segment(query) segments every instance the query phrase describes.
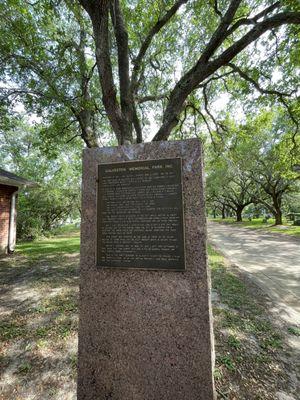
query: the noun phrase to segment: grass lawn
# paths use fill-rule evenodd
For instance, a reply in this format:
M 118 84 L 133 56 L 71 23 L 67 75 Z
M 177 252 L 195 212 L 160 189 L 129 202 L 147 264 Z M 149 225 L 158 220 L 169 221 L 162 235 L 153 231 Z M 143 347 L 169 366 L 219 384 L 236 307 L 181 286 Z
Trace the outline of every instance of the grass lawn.
M 257 229 L 263 230 L 269 232 L 273 232 L 293 236 L 300 237 L 300 226 L 293 226 L 291 222 L 286 220 L 282 221 L 285 223 L 281 226 L 274 226 L 275 220 L 269 218 L 268 223 L 264 223 L 262 218 L 254 219 L 250 221 L 246 219 L 242 222 L 236 222 L 234 218 L 228 218 L 224 219 L 220 218 L 209 218 L 209 220 L 222 223 L 231 224 L 237 226 L 241 226 L 246 228 Z
M 31 243 L 19 243 L 15 255 L 0 260 L 1 292 L 1 323 L 0 328 L 1 348 L 0 353 L 1 373 L 0 400 L 26 400 L 39 399 L 76 400 L 76 371 L 78 316 L 78 287 L 79 235 L 78 230 L 71 229 L 51 238 Z M 292 378 L 294 371 L 293 355 L 284 340 L 299 334 L 299 327 L 279 327 L 269 318 L 268 299 L 241 278 L 236 272 L 231 270 L 227 262 L 210 247 L 209 258 L 212 272 L 214 325 L 216 341 L 216 362 L 215 377 L 219 398 L 231 400 L 276 399 L 275 395 L 277 391 L 293 394 L 296 390 Z
M 80 244 L 79 231 L 74 225 L 69 225 L 64 227 L 57 229 L 54 236 L 50 238 L 46 238 L 35 241 L 26 242 L 18 243 L 16 249 L 17 254 L 21 254 L 33 259 L 37 257 L 39 258 L 45 256 L 57 255 L 67 253 L 69 254 L 74 253 L 78 253 Z

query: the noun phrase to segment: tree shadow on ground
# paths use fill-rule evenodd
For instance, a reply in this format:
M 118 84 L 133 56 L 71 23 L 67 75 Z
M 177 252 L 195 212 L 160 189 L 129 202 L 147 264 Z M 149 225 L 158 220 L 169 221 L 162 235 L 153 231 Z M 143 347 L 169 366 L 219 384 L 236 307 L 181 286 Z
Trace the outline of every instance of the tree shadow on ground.
M 299 338 L 293 335 L 289 325 L 280 317 L 280 311 L 271 298 L 246 275 L 242 271 L 228 263 L 216 252 L 212 257 L 217 260 L 211 262 L 213 271 L 212 276 L 212 282 L 214 290 L 213 303 L 214 327 L 216 342 L 216 383 L 220 398 L 231 400 L 235 399 L 244 400 L 272 400 L 279 399 L 279 394 L 290 395 L 287 398 L 296 400 L 300 390 L 298 377 L 299 375 Z
M 78 253 L 44 255 L 37 261 L 19 254 L 0 260 L 1 294 L 0 306 L 1 314 L 0 336 L 2 345 L 1 350 L 1 392 L 0 399 L 31 399 L 35 398 L 44 399 L 71 400 L 75 399 L 76 386 L 75 382 L 76 374 L 77 346 L 78 314 L 78 269 L 79 257 Z

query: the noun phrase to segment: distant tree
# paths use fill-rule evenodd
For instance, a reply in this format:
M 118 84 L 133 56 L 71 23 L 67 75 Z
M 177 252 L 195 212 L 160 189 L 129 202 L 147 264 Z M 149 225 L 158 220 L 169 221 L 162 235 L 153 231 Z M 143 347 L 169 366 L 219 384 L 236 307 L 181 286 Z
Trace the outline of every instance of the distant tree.
M 295 192 L 287 195 L 285 199 L 285 204 L 284 206 L 287 214 L 292 213 L 290 214 L 296 213 L 300 215 L 300 182 L 298 182 L 298 187 Z
M 256 201 L 264 206 L 275 217 L 275 224 L 282 225 L 283 205 L 284 200 L 288 194 L 299 190 L 298 182 L 300 177 L 300 173 L 295 171 L 294 167 L 300 160 L 300 143 L 299 138 L 289 134 L 292 129 L 287 120 L 282 119 L 281 109 L 270 112 L 263 112 L 246 127 L 245 132 L 246 142 L 248 146 L 248 158 L 252 160 L 248 163 L 249 175 L 256 185 L 258 194 Z M 248 131 L 254 128 L 256 129 L 255 139 Z
M 222 143 L 221 156 L 212 148 L 210 154 L 210 160 L 207 164 L 208 172 L 208 196 L 222 204 L 229 206 L 234 210 L 237 216 L 237 220 L 241 220 L 241 214 L 243 209 L 252 202 L 257 206 L 261 205 L 274 216 L 276 224 L 282 224 L 283 201 L 288 194 L 299 191 L 299 183 L 300 173 L 293 167 L 300 163 L 300 144 L 299 137 L 294 137 L 289 133 L 293 128 L 288 124 L 287 120 L 282 123 L 281 108 L 273 111 L 264 110 L 258 115 L 247 119 L 246 123 L 238 125 L 231 121 L 230 129 L 227 133 L 226 141 Z
M 5 129 L 0 125 L 0 163 L 1 167 L 32 180 L 37 183 L 38 187 L 30 189 L 21 189 L 18 196 L 18 207 L 17 230 L 18 238 L 30 239 L 46 234 L 53 228 L 73 218 L 78 218 L 80 214 L 80 186 L 81 164 L 80 160 L 81 152 L 81 143 L 75 147 L 73 143 L 68 149 L 65 145 L 64 153 L 56 154 L 54 158 L 41 150 L 41 144 L 35 127 L 27 123 L 25 119 L 19 116 L 14 119 L 12 126 L 5 124 Z
M 18 204 L 17 234 L 18 238 L 29 239 L 33 239 L 39 236 L 48 234 L 55 228 L 65 223 L 69 220 L 79 219 L 80 215 L 80 180 L 77 172 L 74 171 L 74 167 L 68 162 L 60 161 L 57 169 L 52 176 L 46 177 L 44 183 L 39 179 L 39 187 L 29 190 L 22 190 L 19 195 Z
M 241 222 L 243 210 L 250 204 L 253 202 L 256 194 L 256 189 L 253 181 L 249 176 L 247 172 L 242 170 L 236 163 L 235 165 L 231 159 L 213 159 L 208 168 L 209 170 L 209 174 L 207 178 L 207 197 L 209 204 L 217 204 L 222 211 L 222 216 L 225 217 L 225 209 L 230 209 L 235 213 L 237 222 Z
M 280 225 L 283 223 L 282 214 L 283 201 L 286 195 L 295 192 L 300 189 L 296 182 L 300 179 L 300 174 L 287 169 L 287 166 L 280 159 L 279 149 L 276 143 L 269 149 L 267 149 L 265 153 L 260 154 L 256 161 L 255 167 L 253 169 L 250 173 L 253 180 L 259 189 L 256 201 L 262 204 L 268 211 L 272 213 L 275 219 L 275 224 Z

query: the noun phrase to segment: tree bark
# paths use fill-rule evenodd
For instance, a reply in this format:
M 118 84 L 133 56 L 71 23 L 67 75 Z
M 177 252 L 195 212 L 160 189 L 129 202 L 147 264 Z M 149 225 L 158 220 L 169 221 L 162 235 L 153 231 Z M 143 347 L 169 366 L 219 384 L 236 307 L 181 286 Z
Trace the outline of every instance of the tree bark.
M 73 112 L 77 119 L 79 123 L 81 130 L 81 136 L 86 144 L 90 148 L 99 146 L 97 138 L 96 133 L 92 127 L 93 125 L 93 120 L 95 112 L 90 106 L 91 102 L 91 97 L 89 87 L 89 83 L 90 79 L 89 74 L 91 73 L 88 68 L 88 65 L 85 54 L 86 38 L 87 34 L 85 30 L 81 20 L 79 22 L 81 27 L 80 30 L 80 41 L 78 46 L 76 49 L 78 53 L 79 63 L 80 76 L 81 80 L 81 94 L 82 102 L 81 107 L 78 113 L 73 107 Z
M 278 193 L 276 193 L 272 196 L 273 200 L 273 204 L 275 221 L 275 225 L 282 225 L 282 217 L 281 204 L 281 200 L 280 193 L 278 196 Z
M 221 213 L 222 211 L 222 219 L 225 219 L 226 217 L 226 208 L 224 204 L 222 207 Z
M 237 207 L 236 212 L 236 222 L 242 222 L 242 212 L 244 208 L 245 207 Z
M 95 132 L 91 125 L 91 114 L 89 111 L 85 110 L 78 115 L 78 120 L 81 130 L 81 136 L 85 143 L 88 148 L 99 147 L 99 144 L 96 137 Z
M 129 61 L 128 34 L 123 16 L 120 5 L 119 0 L 114 0 L 114 6 L 111 6 L 111 12 L 117 45 L 118 55 L 118 69 L 120 92 L 120 101 L 125 131 L 123 134 L 126 140 L 132 143 L 133 139 L 132 133 L 133 115 L 133 107 L 134 101 L 130 86 Z
M 117 138 L 119 144 L 124 144 L 127 140 L 128 133 L 126 124 L 124 120 L 120 106 L 118 102 L 116 89 L 114 84 L 110 54 L 109 37 L 109 9 L 110 1 L 90 1 L 80 0 L 80 2 L 89 15 L 92 23 L 95 40 L 96 50 L 96 59 L 100 82 L 103 96 L 102 101 L 112 128 Z M 133 138 L 129 137 L 128 140 L 131 142 Z
M 275 216 L 275 225 L 282 225 L 283 223 L 282 218 L 282 214 L 281 210 L 277 210 L 279 211 L 276 211 Z

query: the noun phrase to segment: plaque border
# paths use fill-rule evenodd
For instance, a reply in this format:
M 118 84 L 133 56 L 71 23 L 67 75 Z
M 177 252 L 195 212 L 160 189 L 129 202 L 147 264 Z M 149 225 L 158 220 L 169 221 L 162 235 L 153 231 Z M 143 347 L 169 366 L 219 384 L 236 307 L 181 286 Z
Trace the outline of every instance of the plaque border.
M 186 252 L 185 219 L 185 206 L 183 184 L 183 173 L 182 175 L 183 167 L 183 161 L 182 157 L 171 157 L 173 158 L 146 159 L 140 160 L 136 159 L 132 160 L 122 160 L 122 161 L 98 163 L 96 165 L 96 230 L 95 253 L 95 266 L 100 269 L 111 270 L 119 270 L 126 271 L 124 270 L 137 271 L 154 271 L 158 272 L 160 271 L 167 272 L 165 271 L 176 272 L 186 272 Z M 159 161 L 172 160 L 176 160 L 174 159 L 180 160 L 180 167 L 181 189 L 182 211 L 182 215 L 183 243 L 183 268 L 180 269 L 176 268 L 160 268 L 138 267 L 121 267 L 104 266 L 98 263 L 98 234 L 99 230 L 98 207 L 99 178 L 99 165 L 124 164 L 124 163 L 139 162 Z

